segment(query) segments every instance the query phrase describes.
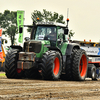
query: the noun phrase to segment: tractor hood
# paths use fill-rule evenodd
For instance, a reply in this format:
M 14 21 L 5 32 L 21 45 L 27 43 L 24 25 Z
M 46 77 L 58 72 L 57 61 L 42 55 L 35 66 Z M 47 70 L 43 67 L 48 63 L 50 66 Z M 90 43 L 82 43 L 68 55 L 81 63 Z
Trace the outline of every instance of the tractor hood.
M 42 57 L 42 54 L 46 52 L 48 49 L 47 47 L 50 46 L 50 41 L 45 40 L 39 41 L 41 40 L 37 41 L 35 40 L 32 40 L 24 42 L 24 51 L 27 52 L 32 52 L 36 53 L 36 57 Z

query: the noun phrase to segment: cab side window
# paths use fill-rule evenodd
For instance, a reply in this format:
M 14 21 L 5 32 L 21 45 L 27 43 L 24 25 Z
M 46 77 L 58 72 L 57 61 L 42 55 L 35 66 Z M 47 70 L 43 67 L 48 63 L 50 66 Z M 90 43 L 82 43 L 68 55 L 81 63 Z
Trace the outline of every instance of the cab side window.
M 59 28 L 58 31 L 58 39 L 59 39 L 63 40 L 64 28 Z

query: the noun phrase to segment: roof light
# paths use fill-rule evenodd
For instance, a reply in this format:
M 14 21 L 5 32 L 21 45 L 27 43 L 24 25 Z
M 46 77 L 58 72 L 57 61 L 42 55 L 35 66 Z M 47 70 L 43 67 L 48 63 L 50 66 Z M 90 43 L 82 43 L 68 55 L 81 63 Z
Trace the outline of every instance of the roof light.
M 39 17 L 36 19 L 39 20 Z
M 67 18 L 67 21 L 69 21 L 69 18 Z

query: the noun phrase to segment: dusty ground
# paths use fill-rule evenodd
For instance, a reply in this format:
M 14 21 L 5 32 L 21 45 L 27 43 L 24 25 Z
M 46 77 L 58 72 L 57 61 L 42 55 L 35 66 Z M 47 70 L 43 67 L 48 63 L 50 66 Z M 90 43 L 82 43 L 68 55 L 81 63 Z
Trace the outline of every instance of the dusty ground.
M 7 99 L 12 100 L 23 100 L 21 99 L 30 100 L 38 99 L 43 100 L 56 100 L 54 99 L 59 100 L 57 99 L 61 100 L 65 99 L 66 100 L 100 100 L 100 80 L 96 81 L 91 81 L 90 79 L 86 79 L 86 81 L 79 82 L 71 81 L 52 81 L 36 80 L 20 79 L 8 79 L 5 77 L 0 77 L 0 100 L 9 100 Z

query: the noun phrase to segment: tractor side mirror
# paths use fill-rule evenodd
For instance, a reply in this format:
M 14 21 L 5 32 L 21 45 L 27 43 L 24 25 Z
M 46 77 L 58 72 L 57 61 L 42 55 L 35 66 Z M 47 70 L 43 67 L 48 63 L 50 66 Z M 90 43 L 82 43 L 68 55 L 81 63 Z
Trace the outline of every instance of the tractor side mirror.
M 69 29 L 67 28 L 64 29 L 64 34 L 67 35 L 68 35 Z
M 19 27 L 19 33 L 22 33 L 23 32 L 23 28 L 21 27 Z
M 28 37 L 23 38 L 26 40 L 24 41 L 27 41 L 31 38 Z

